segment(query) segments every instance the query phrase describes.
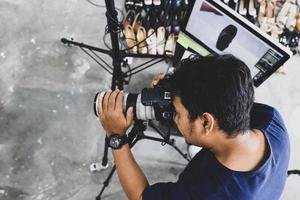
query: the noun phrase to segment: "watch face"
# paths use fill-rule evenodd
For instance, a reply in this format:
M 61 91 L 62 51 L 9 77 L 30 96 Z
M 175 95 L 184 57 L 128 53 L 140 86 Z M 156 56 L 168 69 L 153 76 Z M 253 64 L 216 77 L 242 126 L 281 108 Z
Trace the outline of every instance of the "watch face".
M 117 137 L 112 137 L 110 140 L 110 146 L 115 149 L 115 148 L 119 148 L 120 147 L 121 139 Z

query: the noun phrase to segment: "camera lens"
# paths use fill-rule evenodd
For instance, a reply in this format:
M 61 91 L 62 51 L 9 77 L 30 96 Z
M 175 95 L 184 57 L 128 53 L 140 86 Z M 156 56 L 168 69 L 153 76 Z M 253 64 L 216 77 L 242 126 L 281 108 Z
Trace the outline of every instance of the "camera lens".
M 142 104 L 141 99 L 142 99 L 141 94 L 128 93 L 124 93 L 123 106 L 123 112 L 126 113 L 129 108 L 132 107 L 133 107 L 134 115 L 135 119 L 140 120 L 148 120 L 155 119 L 155 114 L 154 107 L 150 105 L 147 106 Z M 100 99 L 104 96 L 106 92 L 98 92 L 95 96 L 93 106 L 94 112 L 97 117 L 98 117 L 99 110 L 98 112 L 98 106 Z

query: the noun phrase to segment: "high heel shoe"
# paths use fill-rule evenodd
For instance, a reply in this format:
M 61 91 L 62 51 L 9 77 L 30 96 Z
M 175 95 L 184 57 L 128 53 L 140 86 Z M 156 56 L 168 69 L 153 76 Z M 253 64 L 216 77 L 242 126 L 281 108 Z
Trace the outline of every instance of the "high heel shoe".
M 138 13 L 135 17 L 135 18 L 132 24 L 133 29 L 136 34 L 140 26 L 142 26 L 142 18 L 140 13 Z
M 138 29 L 136 36 L 137 38 L 138 48 L 138 52 L 141 54 L 147 54 L 147 45 L 146 41 L 147 35 L 146 31 L 144 27 L 140 26 Z
M 173 56 L 175 51 L 176 42 L 175 38 L 175 34 L 173 33 L 171 33 L 168 37 L 167 42 L 166 40 L 165 50 L 165 54 L 171 56 Z
M 155 30 L 151 28 L 148 32 L 146 41 L 148 46 L 148 53 L 152 55 L 156 55 L 157 51 L 156 44 L 157 46 L 156 42 L 157 44 L 157 39 Z
M 166 31 L 164 27 L 162 26 L 160 26 L 157 30 L 157 54 L 162 55 L 164 54 L 165 44 L 165 39 Z
M 127 25 L 124 29 L 124 34 L 127 46 L 128 46 L 129 50 L 129 52 L 133 53 L 137 53 L 137 47 L 135 46 L 136 44 L 136 40 L 134 31 L 131 25 Z
M 128 25 L 132 25 L 135 18 L 135 12 L 132 10 L 128 10 L 122 22 L 122 24 L 124 28 Z

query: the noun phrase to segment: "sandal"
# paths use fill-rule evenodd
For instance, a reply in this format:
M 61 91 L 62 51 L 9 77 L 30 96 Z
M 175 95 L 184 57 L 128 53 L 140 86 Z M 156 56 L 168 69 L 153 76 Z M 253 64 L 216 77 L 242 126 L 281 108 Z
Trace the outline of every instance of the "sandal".
M 172 33 L 168 36 L 167 42 L 166 40 L 165 50 L 165 54 L 171 56 L 173 56 L 175 52 L 175 48 L 176 44 L 175 35 L 176 34 Z
M 147 46 L 146 39 L 147 35 L 146 31 L 144 27 L 140 26 L 137 32 L 137 36 L 136 34 L 137 38 L 138 48 L 138 52 L 141 54 L 147 54 L 148 51 Z
M 287 19 L 287 15 L 288 15 L 291 4 L 290 2 L 286 1 L 283 5 L 276 19 L 276 23 L 279 29 L 279 33 L 282 33 L 284 29 Z
M 262 25 L 262 23 L 266 20 L 264 20 L 266 13 L 266 1 L 264 0 L 262 0 L 260 3 L 258 17 L 258 22 L 261 27 Z
M 157 53 L 158 55 L 162 55 L 164 54 L 165 44 L 165 37 L 166 31 L 164 27 L 162 26 L 160 26 L 157 30 Z
M 157 39 L 155 30 L 151 28 L 152 29 L 149 29 L 146 41 L 148 45 L 148 53 L 152 55 L 156 55 L 157 49 L 156 50 L 156 45 Z
M 243 16 L 246 16 L 247 12 L 247 9 L 245 7 L 245 0 L 240 0 L 239 3 L 238 13 Z
M 289 31 L 293 31 L 294 30 L 296 25 L 297 19 L 296 20 L 298 13 L 298 8 L 296 4 L 291 4 L 289 10 L 287 17 L 286 23 L 286 27 Z

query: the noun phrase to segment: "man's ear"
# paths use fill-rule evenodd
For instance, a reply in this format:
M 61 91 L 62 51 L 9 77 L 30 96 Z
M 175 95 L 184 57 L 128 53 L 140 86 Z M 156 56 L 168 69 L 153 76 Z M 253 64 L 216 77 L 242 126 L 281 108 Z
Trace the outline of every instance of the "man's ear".
M 213 115 L 209 113 L 205 112 L 206 113 L 203 113 L 201 117 L 200 116 L 202 123 L 203 129 L 205 132 L 205 134 L 209 134 L 213 129 L 215 125 L 216 121 L 215 123 L 215 119 Z
M 209 113 L 206 112 L 201 115 L 202 116 L 197 117 L 195 121 L 193 123 L 193 130 L 202 135 L 208 135 L 213 129 L 215 125 L 215 119 L 213 115 Z

